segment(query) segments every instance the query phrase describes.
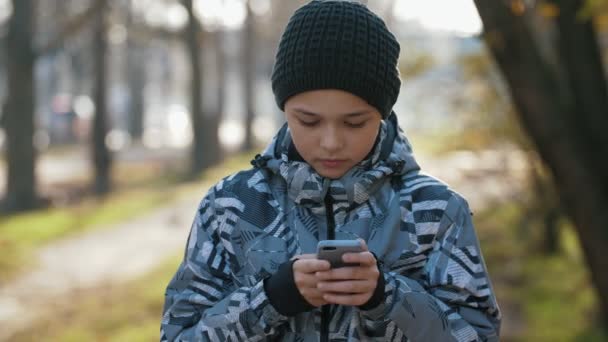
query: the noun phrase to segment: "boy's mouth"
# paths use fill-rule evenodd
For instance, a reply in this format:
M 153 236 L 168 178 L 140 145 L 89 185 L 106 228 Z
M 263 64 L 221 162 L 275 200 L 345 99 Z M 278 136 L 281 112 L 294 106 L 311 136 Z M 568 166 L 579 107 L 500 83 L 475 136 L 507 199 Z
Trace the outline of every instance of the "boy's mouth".
M 347 161 L 344 159 L 322 159 L 320 160 L 322 165 L 327 168 L 336 168 L 341 166 Z

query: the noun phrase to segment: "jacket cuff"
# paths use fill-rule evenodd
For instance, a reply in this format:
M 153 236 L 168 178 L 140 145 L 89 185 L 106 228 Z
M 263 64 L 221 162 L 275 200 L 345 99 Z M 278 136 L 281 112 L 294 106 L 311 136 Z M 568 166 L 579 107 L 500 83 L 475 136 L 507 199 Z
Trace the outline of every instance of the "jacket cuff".
M 376 287 L 374 292 L 371 297 L 367 302 L 362 305 L 358 306 L 360 310 L 371 310 L 378 307 L 382 303 L 384 302 L 385 292 L 385 282 L 383 268 L 384 270 L 383 263 L 377 256 L 374 252 L 371 252 L 375 259 L 376 259 L 377 267 L 380 273 L 378 278 Z
M 276 273 L 264 280 L 264 289 L 270 303 L 279 313 L 285 316 L 294 316 L 300 313 L 312 310 L 315 307 L 306 301 L 299 291 L 294 281 L 293 268 L 293 263 L 298 259 L 288 261 L 280 265 Z
M 264 279 L 255 285 L 251 290 L 251 298 L 255 298 L 251 302 L 251 308 L 260 316 L 249 316 L 249 318 L 256 321 L 250 323 L 249 326 L 256 334 L 263 335 L 267 334 L 271 330 L 287 320 L 289 318 L 283 315 L 282 315 L 272 306 L 268 297 L 264 289 Z
M 385 290 L 385 284 L 384 273 L 381 271 L 378 278 L 377 285 L 371 298 L 364 304 L 359 306 L 359 310 L 371 310 L 377 307 L 384 302 Z

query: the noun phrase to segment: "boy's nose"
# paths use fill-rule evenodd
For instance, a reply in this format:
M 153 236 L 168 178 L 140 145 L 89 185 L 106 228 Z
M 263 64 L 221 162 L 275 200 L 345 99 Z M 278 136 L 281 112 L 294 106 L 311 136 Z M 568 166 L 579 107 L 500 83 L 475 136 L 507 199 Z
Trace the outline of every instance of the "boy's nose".
M 343 148 L 344 143 L 343 139 L 338 131 L 334 128 L 328 128 L 322 135 L 320 139 L 320 147 L 325 150 L 329 152 L 334 152 L 339 150 Z

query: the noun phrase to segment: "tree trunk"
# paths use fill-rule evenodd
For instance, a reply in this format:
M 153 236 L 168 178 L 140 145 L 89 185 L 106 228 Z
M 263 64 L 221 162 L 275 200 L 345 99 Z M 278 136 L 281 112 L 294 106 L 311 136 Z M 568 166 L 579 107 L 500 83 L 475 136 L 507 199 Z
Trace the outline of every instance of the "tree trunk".
M 532 188 L 534 192 L 531 205 L 528 206 L 531 216 L 540 217 L 539 223 L 542 227 L 543 234 L 539 242 L 541 251 L 546 255 L 553 255 L 559 253 L 559 233 L 558 220 L 562 211 L 553 185 L 541 169 L 543 165 L 539 165 L 530 160 L 530 182 L 532 182 Z
M 207 152 L 205 156 L 204 164 L 206 168 L 219 162 L 221 158 L 221 147 L 219 139 L 219 127 L 222 117 L 225 92 L 225 79 L 224 58 L 222 41 L 222 29 L 220 28 L 215 32 L 208 35 L 209 39 L 205 41 L 207 48 L 215 51 L 216 55 L 214 59 L 216 68 L 217 82 L 213 88 L 217 90 L 216 95 L 217 101 L 212 111 L 205 116 L 204 135 L 205 144 Z
M 110 171 L 112 162 L 110 154 L 105 142 L 108 131 L 106 96 L 107 52 L 107 47 L 105 21 L 105 15 L 106 7 L 102 6 L 95 20 L 95 27 L 94 40 L 95 52 L 94 56 L 96 77 L 94 90 L 95 106 L 95 113 L 93 121 L 93 130 L 92 139 L 93 157 L 95 173 L 94 190 L 96 194 L 101 195 L 108 193 L 111 189 Z
M 559 251 L 559 229 L 558 222 L 561 213 L 557 207 L 554 207 L 543 213 L 543 225 L 546 236 L 544 243 L 542 247 L 543 251 L 546 255 L 556 255 Z
M 134 141 L 139 141 L 142 139 L 144 128 L 144 95 L 143 91 L 145 86 L 145 65 L 142 61 L 142 54 L 139 47 L 136 44 L 128 43 L 128 63 L 129 67 L 128 74 L 130 93 L 128 130 L 131 136 Z
M 34 126 L 34 108 L 36 100 L 34 82 L 34 63 L 35 59 L 32 47 L 33 8 L 31 0 L 12 0 L 13 13 L 8 25 L 7 52 L 8 92 L 3 121 L 6 134 L 6 154 L 8 169 L 5 198 L 2 206 L 5 211 L 14 212 L 36 208 L 38 204 L 38 198 L 36 192 L 36 183 L 35 170 L 36 152 L 33 144 Z
M 244 93 L 245 101 L 244 105 L 245 115 L 245 139 L 242 149 L 245 151 L 249 151 L 253 149 L 255 144 L 254 139 L 252 126 L 255 115 L 255 105 L 254 101 L 255 81 L 255 28 L 254 15 L 251 9 L 250 1 L 246 1 L 247 15 L 243 31 L 243 45 L 242 56 L 243 60 L 242 64 L 245 68 L 244 73 Z
M 559 31 L 558 44 L 559 51 L 564 67 L 567 81 L 570 86 L 575 110 L 568 112 L 568 123 L 574 127 L 576 134 L 580 135 L 576 138 L 582 143 L 580 151 L 585 153 L 583 157 L 589 162 L 590 170 L 595 173 L 594 180 L 602 182 L 597 185 L 603 187 L 603 192 L 608 195 L 608 159 L 597 156 L 608 156 L 608 135 L 605 131 L 608 127 L 608 87 L 606 81 L 606 74 L 603 68 L 602 57 L 599 49 L 597 36 L 591 20 L 578 18 L 577 14 L 581 11 L 585 1 L 579 0 L 558 0 L 554 2 L 560 7 L 560 15 L 557 21 Z
M 484 37 L 507 81 L 522 124 L 533 140 L 541 157 L 551 171 L 565 209 L 574 222 L 591 275 L 599 297 L 599 303 L 604 322 L 608 326 L 608 261 L 604 254 L 608 244 L 608 194 L 605 174 L 606 139 L 602 136 L 607 130 L 606 117 L 608 106 L 602 98 L 606 96 L 604 72 L 597 62 L 597 48 L 593 48 L 594 32 L 588 23 L 580 22 L 564 7 L 560 12 L 564 17 L 559 19 L 559 35 L 561 58 L 559 75 L 543 59 L 535 44 L 528 26 L 523 16 L 514 15 L 506 2 L 498 1 L 474 0 L 484 24 Z
M 217 98 L 217 119 L 214 126 L 215 140 L 217 155 L 214 161 L 218 162 L 223 159 L 223 149 L 219 137 L 219 126 L 224 116 L 225 105 L 227 90 L 227 75 L 226 60 L 227 56 L 225 52 L 225 47 L 223 43 L 225 40 L 225 33 L 224 29 L 220 29 L 217 33 L 216 38 L 216 45 L 218 78 L 217 91 L 218 89 Z
M 201 52 L 200 54 L 199 38 L 201 34 L 200 24 L 194 14 L 193 7 L 193 0 L 184 0 L 184 5 L 189 13 L 189 23 L 185 33 L 185 38 L 188 49 L 191 67 L 191 119 L 193 132 L 191 175 L 195 176 L 205 169 L 205 156 L 206 150 L 204 136 L 204 126 L 202 114 L 202 69 L 200 61 Z
M 141 140 L 143 134 L 144 116 L 144 96 L 143 92 L 145 85 L 145 68 L 146 64 L 142 46 L 135 42 L 132 32 L 129 31 L 127 41 L 127 74 L 130 93 L 128 130 L 133 140 L 137 141 Z M 128 19 L 128 27 L 132 26 L 132 14 L 129 10 Z

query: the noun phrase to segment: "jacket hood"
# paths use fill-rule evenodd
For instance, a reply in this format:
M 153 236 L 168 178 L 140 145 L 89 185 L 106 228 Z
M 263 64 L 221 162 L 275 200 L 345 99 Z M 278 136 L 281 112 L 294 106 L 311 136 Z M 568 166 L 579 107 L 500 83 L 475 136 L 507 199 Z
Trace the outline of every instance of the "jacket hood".
M 324 199 L 327 194 L 331 195 L 335 203 L 342 202 L 349 206 L 363 203 L 389 178 L 421 169 L 413 156 L 411 145 L 398 124 L 396 115 L 393 111 L 390 116 L 381 122 L 380 131 L 374 147 L 368 156 L 339 179 L 329 179 L 321 176 L 306 162 L 301 157 L 293 144 L 289 128 L 285 123 L 266 148 L 262 154 L 256 156 L 252 163 L 255 167 L 264 168 L 284 179 L 286 183 L 288 197 L 297 204 L 313 208 L 322 208 L 324 204 Z

